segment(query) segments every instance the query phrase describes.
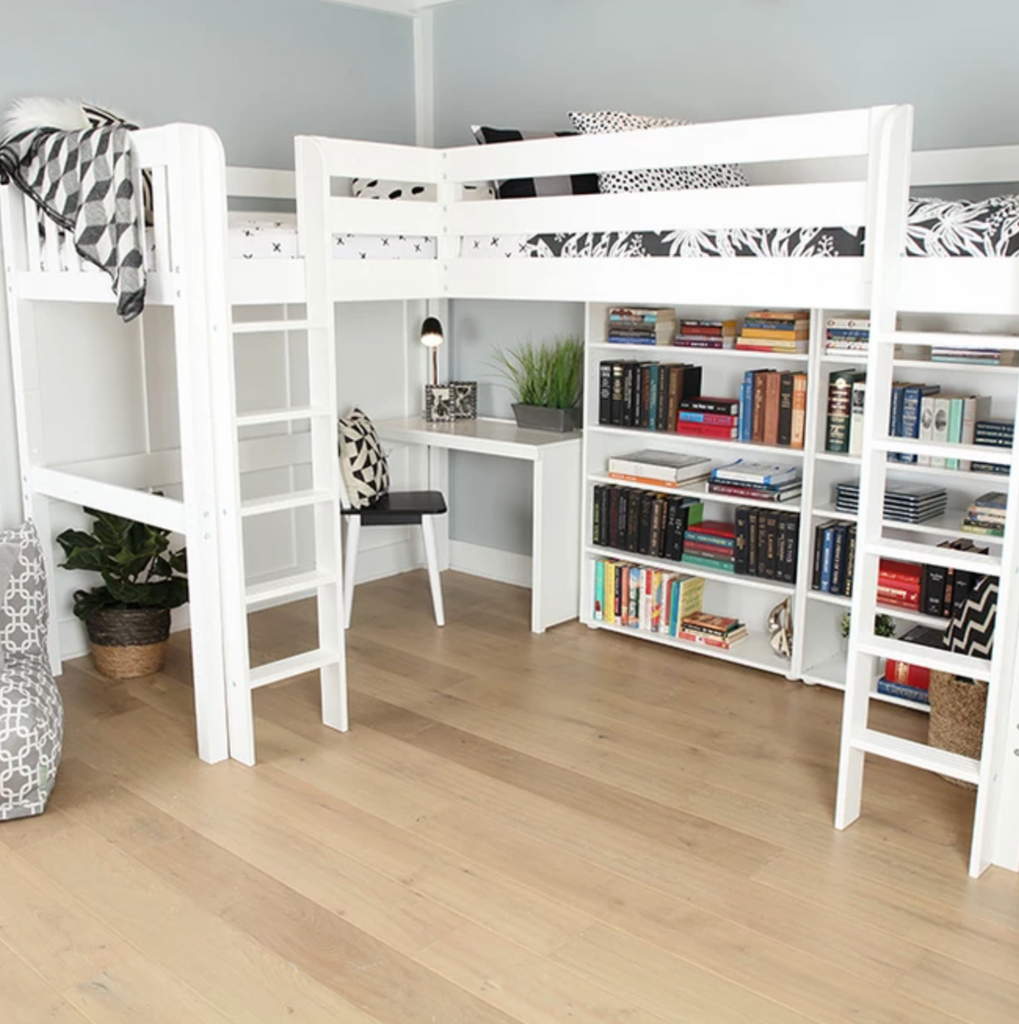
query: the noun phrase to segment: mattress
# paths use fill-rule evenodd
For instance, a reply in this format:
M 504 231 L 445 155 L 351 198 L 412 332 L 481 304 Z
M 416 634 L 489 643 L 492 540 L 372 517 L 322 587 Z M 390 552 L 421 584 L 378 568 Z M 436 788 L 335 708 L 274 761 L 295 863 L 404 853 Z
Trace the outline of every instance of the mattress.
M 298 241 L 296 219 L 292 215 L 269 218 L 259 216 L 231 214 L 229 225 L 229 253 L 232 259 L 298 259 Z M 434 259 L 437 252 L 436 238 L 414 235 L 366 235 L 342 234 L 334 237 L 333 259 Z

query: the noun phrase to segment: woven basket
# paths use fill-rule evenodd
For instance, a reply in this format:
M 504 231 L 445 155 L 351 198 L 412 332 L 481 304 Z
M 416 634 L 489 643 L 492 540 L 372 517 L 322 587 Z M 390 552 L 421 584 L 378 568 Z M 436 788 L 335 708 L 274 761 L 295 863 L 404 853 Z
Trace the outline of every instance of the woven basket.
M 987 692 L 987 682 L 960 679 L 951 674 L 935 670 L 931 672 L 929 694 L 930 704 L 929 745 L 976 760 L 981 757 Z M 958 786 L 971 789 L 976 787 L 971 783 L 942 775 L 946 781 Z
M 161 608 L 145 609 L 121 609 L 111 608 L 95 612 L 85 621 L 95 666 L 102 675 L 117 679 L 128 679 L 152 674 L 160 670 L 165 663 L 170 627 L 170 610 Z

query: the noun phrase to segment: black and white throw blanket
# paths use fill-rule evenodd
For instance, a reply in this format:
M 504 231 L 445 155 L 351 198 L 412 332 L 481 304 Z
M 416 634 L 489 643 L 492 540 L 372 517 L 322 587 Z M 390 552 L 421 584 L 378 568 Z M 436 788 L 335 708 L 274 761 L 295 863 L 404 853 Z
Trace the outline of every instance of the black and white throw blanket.
M 63 131 L 46 128 L 25 132 L 6 141 L 0 148 L 0 184 L 14 183 L 34 200 L 43 211 L 72 237 L 78 254 L 111 275 L 119 315 L 127 322 L 143 312 L 145 293 L 145 275 L 143 257 L 143 230 L 133 181 L 129 128 L 119 125 L 76 131 Z

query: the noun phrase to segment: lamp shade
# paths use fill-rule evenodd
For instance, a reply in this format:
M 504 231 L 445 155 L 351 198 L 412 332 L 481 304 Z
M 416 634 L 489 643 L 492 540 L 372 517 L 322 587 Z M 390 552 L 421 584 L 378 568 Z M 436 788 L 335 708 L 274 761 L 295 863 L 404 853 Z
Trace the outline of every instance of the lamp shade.
M 421 330 L 421 343 L 428 348 L 436 348 L 442 345 L 444 340 L 442 325 L 438 318 L 430 316 L 424 319 Z

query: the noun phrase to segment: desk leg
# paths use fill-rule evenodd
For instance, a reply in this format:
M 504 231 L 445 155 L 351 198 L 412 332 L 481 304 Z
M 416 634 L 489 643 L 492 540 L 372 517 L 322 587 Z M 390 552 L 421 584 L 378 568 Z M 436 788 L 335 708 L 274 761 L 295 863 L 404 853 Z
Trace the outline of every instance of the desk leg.
M 532 632 L 541 633 L 548 627 L 577 617 L 579 612 L 581 473 L 581 447 L 572 445 L 555 447 L 540 451 L 534 464 L 533 481 L 532 626 Z
M 446 497 L 448 506 L 450 498 L 449 493 L 448 450 L 429 446 L 427 450 L 428 466 L 428 489 L 441 491 Z M 434 517 L 435 535 L 439 567 L 440 571 L 448 570 L 450 562 L 449 547 L 449 512 L 445 515 Z

